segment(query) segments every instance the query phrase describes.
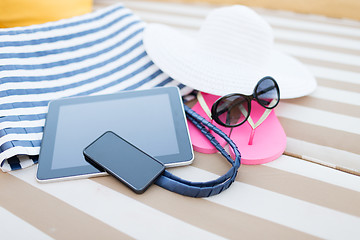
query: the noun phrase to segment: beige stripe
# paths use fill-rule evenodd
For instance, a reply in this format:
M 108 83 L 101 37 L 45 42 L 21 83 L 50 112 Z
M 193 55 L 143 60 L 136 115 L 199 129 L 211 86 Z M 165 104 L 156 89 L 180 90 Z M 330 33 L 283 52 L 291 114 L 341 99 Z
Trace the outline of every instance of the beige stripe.
M 358 66 L 346 64 L 336 63 L 338 62 L 333 62 L 322 60 L 318 60 L 309 58 L 301 57 L 296 56 L 297 59 L 303 63 L 308 64 L 326 67 L 329 68 L 338 69 L 348 71 L 357 72 L 355 73 L 360 73 L 360 67 Z
M 360 37 L 356 36 L 343 35 L 338 33 L 323 32 L 315 31 L 317 30 L 307 29 L 298 29 L 291 27 L 289 27 L 281 25 L 277 25 L 272 23 L 271 26 L 275 29 L 281 29 L 288 30 L 297 31 L 305 33 L 313 33 L 317 34 L 321 33 L 321 35 L 328 36 L 332 36 L 339 37 L 347 39 L 356 40 L 360 40 Z M 286 19 L 283 20 L 286 21 Z
M 324 23 L 330 25 L 336 25 L 357 28 L 359 24 L 355 21 L 347 22 L 340 20 L 331 19 L 327 18 L 319 18 L 319 16 L 305 15 L 295 14 L 292 12 L 288 12 L 264 9 L 258 8 L 253 9 L 261 15 L 266 16 L 273 16 L 283 18 L 284 22 L 288 19 L 293 19 L 311 23 L 316 22 Z M 146 11 L 153 13 L 164 14 L 171 14 L 181 16 L 186 16 L 191 18 L 195 18 L 204 19 L 206 16 L 203 11 L 199 11 L 199 13 L 192 12 L 190 13 L 185 13 L 182 11 L 176 11 L 176 7 L 178 3 L 174 4 L 168 3 L 163 3 L 167 6 L 173 7 L 174 11 L 166 11 L 161 8 L 148 10 L 146 7 L 147 6 L 137 5 L 136 2 L 142 2 L 140 1 L 123 1 L 124 5 L 127 6 L 133 10 L 137 10 Z M 117 2 L 118 1 L 113 0 L 111 1 L 106 1 L 105 3 L 101 1 L 95 1 L 95 5 L 94 8 L 99 9 L 108 6 Z M 221 5 L 205 5 L 201 6 L 201 9 L 206 9 L 210 10 L 218 7 L 224 6 L 223 2 Z M 342 37 L 347 38 L 351 38 L 360 40 L 360 38 L 356 36 L 352 37 L 345 35 L 337 34 L 323 33 L 321 34 L 333 35 Z M 182 4 L 182 6 L 194 9 L 194 8 L 199 8 L 199 5 L 186 4 Z M 300 30 L 303 32 L 308 32 L 319 33 L 318 31 Z M 135 2 L 136 6 L 135 6 L 130 2 Z M 293 28 L 288 28 L 286 29 L 297 30 Z M 277 27 L 281 28 L 284 26 L 279 26 Z M 195 28 L 198 29 L 198 27 Z
M 53 238 L 58 239 L 132 239 L 131 237 L 92 217 L 48 194 L 26 183 L 7 173 L 0 173 L 0 205 L 17 216 Z
M 211 10 L 221 6 L 217 5 L 200 5 L 172 3 L 160 3 L 156 2 L 152 3 L 148 1 L 143 4 L 141 4 L 145 1 L 135 1 L 132 0 L 128 1 L 123 1 L 123 4 L 131 9 L 143 11 L 160 14 L 166 14 L 171 15 L 184 16 L 190 18 L 205 19 L 207 15 Z M 149 10 L 149 6 L 151 6 Z
M 359 3 L 355 0 L 337 0 L 327 1 L 297 0 L 288 1 L 280 0 L 274 0 L 270 1 L 266 0 L 182 0 L 182 2 L 199 3 L 199 2 L 217 4 L 242 4 L 250 6 L 258 7 L 262 7 L 274 9 L 281 9 L 298 12 L 318 14 L 342 18 L 340 17 L 345 17 L 350 18 L 359 19 L 358 12 Z M 170 1 L 168 0 L 161 0 L 164 1 Z
M 176 218 L 207 231 L 229 239 L 264 239 L 268 238 L 281 239 L 311 239 L 315 237 L 307 234 L 266 220 L 213 203 L 204 199 L 192 198 L 173 193 L 155 185 L 151 186 L 144 194 L 138 195 L 134 193 L 114 178 L 108 176 L 94 179 L 93 180 L 110 188 L 137 200 L 149 206 Z
M 316 79 L 318 84 L 321 86 L 343 90 L 353 92 L 360 93 L 360 84 L 358 84 L 344 82 L 328 79 L 317 77 Z M 358 82 L 360 83 L 360 81 Z
M 353 206 L 358 206 L 360 199 L 360 193 L 320 181 L 295 174 L 262 165 L 241 165 L 236 181 L 245 183 L 285 195 L 308 202 L 356 216 L 360 216 L 360 208 Z M 196 153 L 196 158 L 192 165 L 194 166 L 219 175 L 223 174 L 229 167 L 227 161 L 224 159 L 220 159 L 218 154 L 206 154 Z
M 205 19 L 206 15 L 201 13 L 202 14 L 196 14 L 192 13 L 192 15 L 187 14 L 181 11 L 182 12 L 176 12 L 176 10 L 169 12 L 167 12 L 161 9 L 153 10 L 148 11 L 145 7 L 138 6 L 134 7 L 130 4 L 130 8 L 135 12 L 140 11 L 145 11 L 153 13 L 164 14 L 172 14 L 174 15 L 187 17 L 190 19 L 196 18 L 199 19 Z M 317 31 L 311 30 L 297 29 L 292 27 L 280 26 L 275 25 L 277 24 L 272 24 L 274 28 L 284 29 L 289 30 L 303 32 L 314 33 L 319 34 L 319 32 Z M 179 22 L 176 24 L 174 23 L 168 24 L 174 27 L 178 27 L 193 30 L 199 30 L 199 26 L 197 25 L 192 26 L 181 24 L 183 23 Z M 324 32 L 325 33 L 321 33 L 322 35 L 335 36 L 350 39 L 360 40 L 360 37 L 344 35 Z M 282 17 L 284 21 L 290 17 Z M 210 7 L 209 10 L 213 8 L 216 8 L 215 4 L 214 6 Z M 270 15 L 268 14 L 262 14 L 262 13 L 259 15 Z M 167 5 L 171 6 L 171 3 Z M 266 12 L 271 12 L 267 10 L 266 10 Z M 304 20 L 306 19 L 302 19 L 300 20 Z M 329 25 L 332 24 L 328 23 Z M 175 5 L 174 8 L 175 10 Z
M 189 32 L 195 33 L 199 30 L 200 26 L 198 26 L 195 24 L 190 26 L 189 24 L 184 24 L 183 22 L 179 21 L 174 22 L 174 21 L 169 22 L 169 20 L 172 18 L 170 17 L 164 21 L 163 19 L 156 19 L 150 18 L 146 16 L 143 16 L 142 10 L 138 10 L 132 9 L 135 14 L 136 14 L 143 19 L 142 20 L 148 23 L 158 23 L 165 24 L 169 26 L 177 29 L 178 30 L 182 30 L 180 29 L 191 31 Z M 161 15 L 162 14 L 158 15 L 161 16 Z
M 255 11 L 259 14 L 265 16 L 269 16 L 278 17 L 286 19 L 290 19 L 297 20 L 310 23 L 322 23 L 330 25 L 334 25 L 339 26 L 356 28 L 360 27 L 359 22 L 354 20 L 330 18 L 323 16 L 319 15 L 315 15 L 303 13 L 302 14 L 293 12 L 291 11 L 282 11 L 270 10 L 262 8 L 255 8 Z
M 351 152 L 356 154 L 360 154 L 360 150 L 359 146 L 360 140 L 360 135 L 342 131 L 314 125 L 290 119 L 283 117 L 278 117 L 285 131 L 287 136 L 293 138 L 316 144 L 346 151 Z
M 315 43 L 304 42 L 291 40 L 285 39 L 277 38 L 275 39 L 276 43 L 283 43 L 291 45 L 304 47 L 309 48 L 319 49 L 332 52 L 347 54 L 354 55 L 360 55 L 360 50 L 343 48 L 325 45 L 322 45 Z
M 297 158 L 320 165 L 338 170 L 344 172 L 358 176 L 360 176 L 360 172 L 356 170 L 350 169 L 347 167 L 340 166 L 336 166 L 335 164 L 319 160 L 315 158 L 304 156 L 286 151 L 282 154 L 284 155 L 292 157 Z
M 282 99 L 281 102 L 289 103 L 309 107 L 326 111 L 349 116 L 360 118 L 360 111 L 359 106 L 352 105 L 333 101 L 316 98 L 309 96 L 293 99 Z

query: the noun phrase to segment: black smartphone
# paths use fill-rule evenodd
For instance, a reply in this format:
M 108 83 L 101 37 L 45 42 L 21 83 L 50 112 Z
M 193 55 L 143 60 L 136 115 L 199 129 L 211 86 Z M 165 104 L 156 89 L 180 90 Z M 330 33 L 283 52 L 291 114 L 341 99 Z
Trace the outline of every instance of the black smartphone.
M 159 176 L 165 169 L 163 164 L 113 132 L 107 131 L 84 149 L 83 153 L 85 157 L 85 160 L 100 170 L 105 171 L 119 180 L 132 189 L 135 193 L 143 193 Z

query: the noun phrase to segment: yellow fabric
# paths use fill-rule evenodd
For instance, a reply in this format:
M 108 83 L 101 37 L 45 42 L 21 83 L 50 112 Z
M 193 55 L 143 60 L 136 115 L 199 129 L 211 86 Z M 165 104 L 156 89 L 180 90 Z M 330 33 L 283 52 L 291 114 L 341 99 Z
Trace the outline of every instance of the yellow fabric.
M 26 26 L 35 24 L 39 24 L 51 21 L 54 21 L 58 20 L 88 13 L 92 11 L 92 0 L 0 0 L 0 27 L 5 28 L 11 27 Z

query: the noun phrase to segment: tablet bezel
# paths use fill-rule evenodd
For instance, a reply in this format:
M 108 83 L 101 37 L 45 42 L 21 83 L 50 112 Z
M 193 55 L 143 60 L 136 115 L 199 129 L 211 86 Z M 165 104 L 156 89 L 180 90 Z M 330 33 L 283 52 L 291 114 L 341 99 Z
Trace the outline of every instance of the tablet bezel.
M 51 169 L 53 158 L 54 149 L 56 137 L 57 126 L 59 118 L 60 108 L 63 106 L 68 105 L 97 102 L 98 101 L 106 101 L 117 100 L 123 98 L 150 96 L 161 94 L 167 94 L 169 98 L 179 150 L 179 153 L 169 155 L 159 156 L 155 157 L 167 167 L 173 167 L 191 164 L 193 160 L 194 156 L 183 105 L 179 89 L 176 87 L 159 87 L 146 90 L 141 90 L 123 91 L 113 94 L 90 96 L 73 97 L 54 100 L 49 103 L 48 112 L 45 124 L 43 137 L 40 151 L 38 168 L 36 177 L 39 182 L 44 182 L 80 178 L 87 178 L 89 177 L 105 175 L 106 173 L 100 171 L 89 164 L 82 166 L 57 169 Z M 89 139 L 89 143 L 93 141 L 93 139 Z

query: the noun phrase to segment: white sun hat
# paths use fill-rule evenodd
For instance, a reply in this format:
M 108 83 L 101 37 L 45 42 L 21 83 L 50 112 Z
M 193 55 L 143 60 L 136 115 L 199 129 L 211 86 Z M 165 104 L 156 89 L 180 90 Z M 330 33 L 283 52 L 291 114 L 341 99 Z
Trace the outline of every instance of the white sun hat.
M 172 28 L 162 24 L 148 24 L 144 33 L 144 43 L 145 49 L 152 60 L 160 69 L 174 79 L 195 89 L 215 95 L 225 95 L 231 93 L 251 94 L 257 82 L 265 76 L 271 76 L 279 83 L 281 98 L 295 98 L 309 94 L 316 89 L 316 80 L 304 65 L 294 58 L 284 54 L 274 48 L 274 39 L 272 29 L 266 21 L 250 8 L 238 5 L 216 9 L 210 12 L 196 37 L 192 38 L 181 33 Z

